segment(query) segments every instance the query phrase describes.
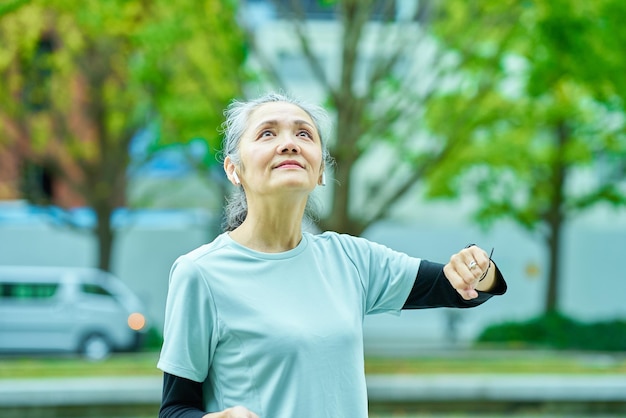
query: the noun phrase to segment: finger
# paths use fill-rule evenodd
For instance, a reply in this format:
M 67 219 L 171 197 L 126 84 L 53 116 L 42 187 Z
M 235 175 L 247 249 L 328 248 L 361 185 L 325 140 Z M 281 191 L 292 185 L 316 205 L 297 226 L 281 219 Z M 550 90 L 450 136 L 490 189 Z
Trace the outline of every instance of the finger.
M 489 265 L 489 256 L 486 251 L 481 248 L 477 246 L 473 246 L 464 250 L 467 251 L 469 257 L 471 257 L 475 262 L 477 266 L 484 271 Z
M 489 267 L 490 262 L 490 258 L 485 251 L 477 247 L 474 247 L 464 250 L 464 256 L 468 258 L 466 260 L 469 269 L 473 275 L 474 278 L 480 280 Z
M 469 270 L 472 271 L 478 266 L 478 265 L 474 259 L 473 257 L 469 262 L 468 265 Z
M 469 286 L 474 287 L 477 279 L 480 277 L 480 268 L 472 256 L 467 250 L 464 250 L 452 256 L 450 260 L 450 263 L 455 271 L 466 285 Z M 474 264 L 471 264 L 473 260 Z
M 475 289 L 471 288 L 466 288 L 468 289 L 457 289 L 457 291 L 464 300 L 470 300 L 474 299 L 478 297 L 478 293 Z
M 446 277 L 454 289 L 466 288 L 467 284 L 459 274 L 454 266 L 454 262 L 449 262 L 451 263 L 446 264 L 443 269 L 445 277 Z
M 448 273 L 451 277 L 450 282 L 454 288 L 461 297 L 466 300 L 470 300 L 478 297 L 478 293 L 475 289 L 475 284 L 467 284 L 464 280 L 458 273 L 452 270 Z
M 257 415 L 246 408 L 242 406 L 237 406 L 230 408 L 228 411 L 228 417 L 233 418 L 258 418 L 258 416 Z
M 478 296 L 478 293 L 474 289 L 474 285 L 466 283 L 465 279 L 461 276 L 455 268 L 453 263 L 448 263 L 443 267 L 444 274 L 450 283 L 453 288 L 466 300 L 472 299 Z
M 466 258 L 469 255 L 469 258 L 464 259 L 464 263 L 466 266 L 469 273 L 467 279 L 470 283 L 474 283 L 476 279 L 480 277 L 482 273 L 482 270 L 479 264 L 472 254 L 466 254 Z

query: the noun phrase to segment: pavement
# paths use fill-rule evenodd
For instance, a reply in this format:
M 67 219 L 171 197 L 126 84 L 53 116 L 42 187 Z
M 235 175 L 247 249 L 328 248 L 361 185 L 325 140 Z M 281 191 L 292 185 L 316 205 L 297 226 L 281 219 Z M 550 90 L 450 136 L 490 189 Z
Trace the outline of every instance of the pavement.
M 523 375 L 483 374 L 407 375 L 367 375 L 367 383 L 370 402 L 444 402 L 448 401 L 533 402 L 626 402 L 626 375 L 569 375 L 565 374 Z M 127 405 L 156 404 L 160 402 L 162 381 L 160 377 L 98 377 L 94 378 L 65 378 L 9 379 L 0 380 L 0 408 L 93 405 Z

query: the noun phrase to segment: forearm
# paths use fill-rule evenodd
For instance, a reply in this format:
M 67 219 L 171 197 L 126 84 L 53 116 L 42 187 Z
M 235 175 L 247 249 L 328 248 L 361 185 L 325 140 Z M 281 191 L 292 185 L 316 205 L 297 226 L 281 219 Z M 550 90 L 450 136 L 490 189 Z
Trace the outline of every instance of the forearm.
M 450 285 L 443 272 L 443 264 L 433 262 L 426 260 L 422 260 L 419 267 L 412 289 L 402 309 L 421 309 L 443 307 L 461 307 L 458 305 L 465 305 L 465 302 Z
M 204 418 L 206 414 L 202 409 L 202 385 L 203 384 L 166 373 L 164 373 L 163 392 L 161 405 L 159 413 L 159 418 Z
M 179 377 L 168 373 L 164 373 L 163 396 L 161 406 L 159 413 L 159 418 L 258 418 L 258 416 L 244 407 L 238 406 L 226 409 L 222 411 L 207 413 L 202 410 L 203 404 L 203 384 Z
M 203 418 L 206 416 L 204 412 L 198 409 L 186 406 L 174 406 L 170 405 L 165 407 L 162 406 L 159 412 L 159 418 Z M 210 415 L 211 417 L 214 415 Z
M 420 309 L 438 307 L 451 307 L 464 308 L 473 307 L 479 305 L 495 295 L 500 295 L 506 292 L 507 286 L 505 281 L 497 266 L 493 262 L 485 278 L 476 289 L 480 292 L 478 298 L 471 300 L 464 300 L 450 284 L 443 271 L 443 264 L 431 262 L 427 260 L 422 260 L 412 289 L 402 309 Z

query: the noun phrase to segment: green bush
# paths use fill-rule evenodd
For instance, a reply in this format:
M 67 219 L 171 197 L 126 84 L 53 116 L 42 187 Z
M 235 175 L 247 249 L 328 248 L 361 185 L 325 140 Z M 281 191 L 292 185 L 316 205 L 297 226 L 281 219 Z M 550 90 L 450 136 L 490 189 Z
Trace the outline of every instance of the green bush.
M 524 346 L 532 348 L 547 348 L 569 350 L 609 351 L 626 351 L 626 320 L 615 320 L 602 322 L 586 323 L 580 322 L 559 313 L 552 313 L 520 322 L 506 322 L 489 326 L 479 335 L 477 342 L 492 344 L 496 343 L 514 346 Z
M 160 350 L 163 342 L 163 338 L 160 332 L 154 327 L 150 327 L 147 331 L 143 341 L 142 347 L 143 351 L 156 351 Z

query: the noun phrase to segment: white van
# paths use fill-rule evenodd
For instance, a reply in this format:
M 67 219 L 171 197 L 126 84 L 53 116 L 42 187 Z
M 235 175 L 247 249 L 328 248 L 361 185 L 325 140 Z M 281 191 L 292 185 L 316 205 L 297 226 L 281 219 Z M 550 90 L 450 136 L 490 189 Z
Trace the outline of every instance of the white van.
M 146 330 L 145 311 L 140 301 L 122 281 L 113 275 L 97 269 L 83 268 L 15 266 L 0 266 L 0 352 L 10 353 L 41 352 L 77 352 L 92 360 L 104 359 L 113 351 L 129 351 L 137 349 Z

